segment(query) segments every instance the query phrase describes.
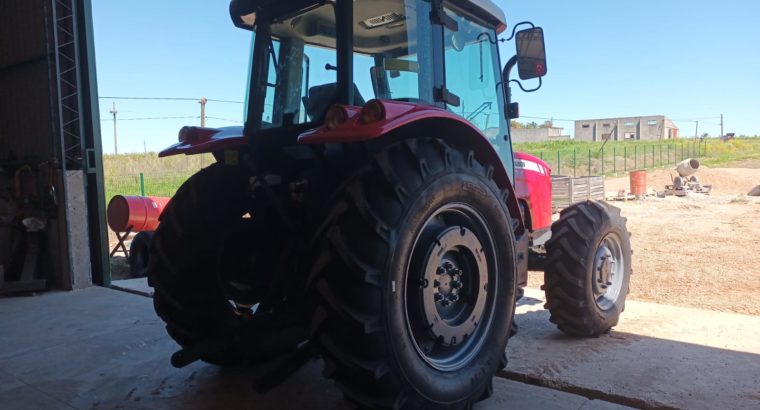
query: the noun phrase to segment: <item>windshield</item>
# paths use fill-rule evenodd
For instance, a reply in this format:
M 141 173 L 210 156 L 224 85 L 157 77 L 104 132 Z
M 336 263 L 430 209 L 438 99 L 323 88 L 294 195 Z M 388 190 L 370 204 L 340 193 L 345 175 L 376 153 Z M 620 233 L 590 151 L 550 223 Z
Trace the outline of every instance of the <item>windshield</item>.
M 336 15 L 333 3 L 327 2 L 272 21 L 270 25 L 271 37 L 258 45 L 265 44 L 269 62 L 265 80 L 259 81 L 258 90 L 265 94 L 261 122 L 261 129 L 302 124 L 321 120 L 329 107 L 336 102 L 337 76 L 336 33 Z M 429 22 L 430 4 L 423 0 L 356 0 L 354 4 L 354 42 L 353 69 L 354 105 L 364 105 L 366 101 L 375 98 L 426 103 L 433 104 L 432 53 L 430 47 L 420 46 L 428 43 L 431 31 Z M 254 67 L 253 50 L 250 67 Z M 257 44 L 254 33 L 253 46 Z
M 262 129 L 301 124 L 313 121 L 323 114 L 323 109 L 331 104 L 337 83 L 335 40 L 335 11 L 332 3 L 326 3 L 274 21 L 270 25 L 271 37 L 264 43 L 269 61 L 266 79 L 259 81 L 258 89 L 264 91 L 265 95 L 261 123 Z M 256 43 L 255 33 L 253 33 L 252 49 Z M 249 67 L 254 68 L 252 51 L 252 60 Z

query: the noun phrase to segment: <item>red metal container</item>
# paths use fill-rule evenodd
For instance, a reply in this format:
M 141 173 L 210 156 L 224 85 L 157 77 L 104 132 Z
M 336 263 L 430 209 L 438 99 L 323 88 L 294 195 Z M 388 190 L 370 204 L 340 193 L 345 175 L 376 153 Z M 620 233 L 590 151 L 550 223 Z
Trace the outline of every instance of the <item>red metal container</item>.
M 635 171 L 631 171 L 629 175 L 630 181 L 630 191 L 632 195 L 639 196 L 646 196 L 647 192 L 647 172 L 643 170 L 637 170 Z
M 116 195 L 110 201 L 107 208 L 107 219 L 109 227 L 116 232 L 125 232 L 130 229 L 132 232 L 153 231 L 159 226 L 159 217 L 171 198 L 165 197 L 152 197 L 126 196 Z

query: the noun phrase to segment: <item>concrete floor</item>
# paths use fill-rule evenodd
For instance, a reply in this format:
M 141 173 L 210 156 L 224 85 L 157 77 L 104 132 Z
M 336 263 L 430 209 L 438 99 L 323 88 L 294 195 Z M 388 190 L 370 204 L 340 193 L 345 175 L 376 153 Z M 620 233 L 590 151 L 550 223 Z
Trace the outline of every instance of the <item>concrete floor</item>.
M 225 371 L 199 362 L 180 370 L 170 367 L 168 358 L 177 347 L 165 334 L 162 323 L 155 317 L 150 298 L 103 288 L 91 288 L 82 291 L 0 299 L 0 409 L 72 408 L 103 409 L 195 409 L 218 408 L 243 409 L 306 408 L 324 409 L 343 408 L 340 392 L 320 375 L 321 363 L 313 361 L 282 385 L 265 395 L 254 394 L 250 386 L 250 371 Z M 495 381 L 495 396 L 476 407 L 480 409 L 520 408 L 537 409 L 621 408 L 608 401 L 644 408 L 727 409 L 760 409 L 760 317 L 747 316 L 629 301 L 622 321 L 611 334 L 594 339 L 579 339 L 563 336 L 548 321 L 548 313 L 542 309 L 541 292 L 528 289 L 516 316 L 522 330 L 509 344 L 510 366 Z M 512 381 L 519 380 L 553 389 Z M 139 282 L 129 284 L 141 290 Z
M 169 356 L 177 347 L 165 334 L 162 323 L 156 318 L 149 298 L 119 291 L 95 287 L 71 293 L 50 293 L 39 296 L 0 299 L 0 409 L 284 409 L 325 409 L 346 408 L 340 393 L 331 382 L 321 378 L 321 363 L 315 360 L 303 368 L 285 383 L 265 395 L 253 393 L 250 384 L 250 371 L 223 371 L 213 366 L 197 363 L 182 369 L 173 369 L 169 363 Z M 494 397 L 477 405 L 476 409 L 624 409 L 617 405 L 572 394 L 504 379 L 496 378 Z
M 760 409 L 760 317 L 654 304 L 629 300 L 619 325 L 609 334 L 595 339 L 578 339 L 562 335 L 548 321 L 549 314 L 543 307 L 543 292 L 526 288 L 526 295 L 518 309 L 517 319 L 521 332 L 510 341 L 508 349 L 509 361 L 507 376 L 513 379 L 526 380 L 546 386 L 638 407 L 653 408 L 715 409 Z

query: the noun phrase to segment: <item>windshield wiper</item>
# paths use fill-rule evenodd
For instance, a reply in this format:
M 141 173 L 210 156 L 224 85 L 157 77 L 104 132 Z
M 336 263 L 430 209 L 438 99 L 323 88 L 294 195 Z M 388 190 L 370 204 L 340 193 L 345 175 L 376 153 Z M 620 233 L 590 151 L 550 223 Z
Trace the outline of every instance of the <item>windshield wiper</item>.
M 271 60 L 274 64 L 275 82 L 274 84 L 267 82 L 266 85 L 275 88 L 280 85 L 279 77 L 280 79 L 280 68 L 278 63 L 276 54 L 274 48 L 273 40 L 270 37 L 269 42 L 269 52 Z

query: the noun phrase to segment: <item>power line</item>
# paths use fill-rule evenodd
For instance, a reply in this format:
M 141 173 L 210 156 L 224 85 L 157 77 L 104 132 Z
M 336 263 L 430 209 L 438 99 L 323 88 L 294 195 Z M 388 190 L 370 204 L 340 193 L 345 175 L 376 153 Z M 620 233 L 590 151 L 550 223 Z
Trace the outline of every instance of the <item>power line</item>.
M 212 119 L 229 122 L 233 123 L 237 123 L 239 124 L 244 122 L 240 120 L 238 120 L 228 119 L 224 118 L 209 116 L 205 117 L 208 119 Z
M 133 121 L 154 120 L 158 120 L 181 119 L 196 119 L 201 118 L 198 116 L 178 116 L 174 117 L 153 117 L 131 118 L 120 118 L 119 121 Z M 111 118 L 102 118 L 101 121 L 115 121 Z
M 152 100 L 175 101 L 199 101 L 201 98 L 183 97 L 138 97 L 116 96 L 100 96 L 99 99 L 116 100 Z M 241 101 L 227 100 L 217 99 L 207 99 L 207 101 L 221 103 L 240 104 L 244 103 Z
M 538 117 L 534 117 L 521 115 L 520 118 L 531 119 L 546 120 L 555 121 L 570 122 L 574 122 L 578 120 L 561 119 L 557 118 Z

